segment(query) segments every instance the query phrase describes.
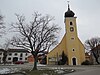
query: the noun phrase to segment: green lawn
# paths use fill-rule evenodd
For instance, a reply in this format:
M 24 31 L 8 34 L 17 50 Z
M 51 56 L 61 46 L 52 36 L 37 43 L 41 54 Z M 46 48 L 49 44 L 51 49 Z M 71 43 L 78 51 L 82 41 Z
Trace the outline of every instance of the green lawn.
M 30 71 L 26 71 L 26 75 L 60 75 L 70 73 L 74 72 L 76 70 L 72 71 L 71 69 L 67 70 L 69 69 L 63 70 L 56 70 L 58 69 L 51 70 L 47 69 L 45 70 L 40 70 Z
M 26 71 L 26 74 L 29 75 L 58 75 L 58 73 L 53 70 L 36 70 L 34 71 Z

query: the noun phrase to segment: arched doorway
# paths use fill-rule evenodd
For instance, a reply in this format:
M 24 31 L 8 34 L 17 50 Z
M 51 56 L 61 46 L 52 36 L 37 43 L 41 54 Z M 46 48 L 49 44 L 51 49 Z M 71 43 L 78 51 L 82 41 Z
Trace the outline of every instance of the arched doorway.
M 76 65 L 76 58 L 72 58 L 72 61 L 73 65 Z
M 18 57 L 14 57 L 13 59 L 13 63 L 14 62 L 18 61 Z

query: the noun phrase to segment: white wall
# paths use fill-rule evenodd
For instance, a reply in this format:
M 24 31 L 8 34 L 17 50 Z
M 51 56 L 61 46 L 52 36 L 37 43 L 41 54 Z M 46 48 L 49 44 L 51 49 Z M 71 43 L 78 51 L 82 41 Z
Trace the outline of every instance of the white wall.
M 29 54 L 28 52 L 26 56 L 26 53 L 18 52 L 12 52 L 14 53 L 10 52 L 9 52 L 6 59 L 8 63 L 9 62 L 13 62 L 13 58 L 16 57 L 18 58 L 18 61 L 25 61 L 23 62 L 28 61 L 24 58 L 27 58 Z M 11 58 L 11 60 L 8 60 L 8 58 Z M 22 57 L 20 56 L 22 53 Z M 14 54 L 18 53 L 17 54 L 17 55 Z M 9 55 L 10 54 L 12 55 Z
M 0 51 L 1 55 L 0 56 L 0 63 L 4 62 L 2 61 L 3 57 L 3 53 L 4 52 Z

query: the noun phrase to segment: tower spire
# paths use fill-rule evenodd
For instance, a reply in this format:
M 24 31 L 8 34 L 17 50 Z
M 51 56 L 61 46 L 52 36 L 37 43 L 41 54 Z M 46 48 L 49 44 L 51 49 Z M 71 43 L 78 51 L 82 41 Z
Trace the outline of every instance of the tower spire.
M 71 1 L 67 1 L 68 5 L 68 10 L 70 10 L 70 7 L 69 2 Z

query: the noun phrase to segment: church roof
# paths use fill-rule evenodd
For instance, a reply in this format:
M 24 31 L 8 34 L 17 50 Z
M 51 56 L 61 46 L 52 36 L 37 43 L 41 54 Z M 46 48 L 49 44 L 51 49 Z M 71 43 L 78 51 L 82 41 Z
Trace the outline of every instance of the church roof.
M 28 52 L 29 54 L 29 51 L 24 49 L 8 49 L 8 52 Z
M 4 52 L 4 49 L 0 49 L 0 52 Z

